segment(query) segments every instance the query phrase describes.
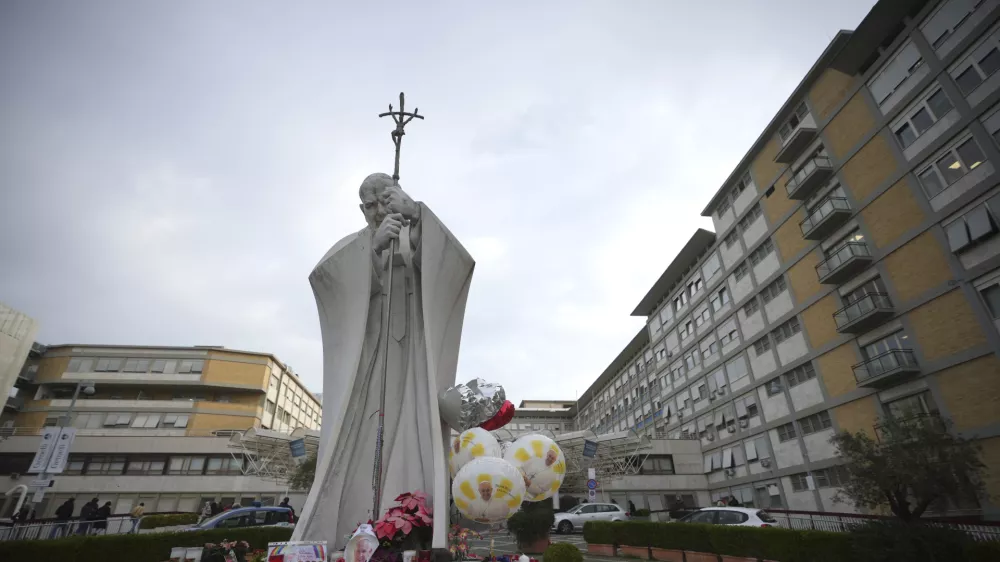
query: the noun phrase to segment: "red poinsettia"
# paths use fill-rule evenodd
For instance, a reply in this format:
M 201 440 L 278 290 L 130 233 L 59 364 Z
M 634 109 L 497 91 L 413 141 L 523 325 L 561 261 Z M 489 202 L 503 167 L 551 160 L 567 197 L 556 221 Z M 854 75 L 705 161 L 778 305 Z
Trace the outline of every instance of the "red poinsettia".
M 383 517 L 373 523 L 376 536 L 381 542 L 398 545 L 406 540 L 417 529 L 429 529 L 433 524 L 432 511 L 426 504 L 427 495 L 419 491 L 402 494 L 395 499 L 400 505 L 389 508 Z

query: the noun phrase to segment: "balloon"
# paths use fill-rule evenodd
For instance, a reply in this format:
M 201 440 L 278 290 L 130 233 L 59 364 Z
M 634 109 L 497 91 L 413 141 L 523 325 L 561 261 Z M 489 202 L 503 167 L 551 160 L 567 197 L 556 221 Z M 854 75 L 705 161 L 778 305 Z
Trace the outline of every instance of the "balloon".
M 522 474 L 526 488 L 525 501 L 540 501 L 550 497 L 559 489 L 565 477 L 566 469 L 565 457 L 556 443 L 551 439 L 539 434 L 530 434 L 519 438 L 507 449 L 503 458 L 519 469 Z
M 476 458 L 483 457 L 502 457 L 502 451 L 498 442 L 494 436 L 484 429 L 476 427 L 467 430 L 453 438 L 452 444 L 449 450 L 449 467 L 453 478 L 464 465 Z
M 362 524 L 357 529 L 345 548 L 345 562 L 368 562 L 374 553 L 378 548 L 379 542 L 371 525 L 367 524 Z
M 466 517 L 479 523 L 493 523 L 505 520 L 518 511 L 525 493 L 525 486 L 521 473 L 507 461 L 493 457 L 479 457 L 466 464 L 458 473 L 452 483 L 452 494 L 456 507 Z
M 475 379 L 465 384 L 460 384 L 446 389 L 439 396 L 439 413 L 441 418 L 452 428 L 459 432 L 478 426 L 495 416 L 505 401 L 505 392 L 501 385 L 493 383 L 489 383 L 482 379 Z
M 494 431 L 503 427 L 509 423 L 515 414 L 515 410 L 514 406 L 509 400 L 505 400 L 503 404 L 500 408 L 497 414 L 479 426 L 480 427 L 489 431 Z

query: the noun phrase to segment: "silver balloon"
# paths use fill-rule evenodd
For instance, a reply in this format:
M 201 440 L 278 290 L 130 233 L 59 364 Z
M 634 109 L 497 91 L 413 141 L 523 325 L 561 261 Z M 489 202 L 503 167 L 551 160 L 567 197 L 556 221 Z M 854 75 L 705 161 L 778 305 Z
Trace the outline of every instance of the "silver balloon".
M 461 384 L 448 388 L 439 395 L 439 409 L 441 418 L 452 428 L 460 432 L 478 426 L 496 415 L 506 399 L 503 387 L 499 384 L 489 383 L 482 379 L 477 378 L 465 384 Z

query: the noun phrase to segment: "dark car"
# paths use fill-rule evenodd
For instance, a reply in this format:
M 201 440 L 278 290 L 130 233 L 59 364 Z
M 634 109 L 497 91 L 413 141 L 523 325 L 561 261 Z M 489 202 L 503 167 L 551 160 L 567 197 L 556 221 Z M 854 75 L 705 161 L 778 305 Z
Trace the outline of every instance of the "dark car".
M 189 531 L 211 529 L 237 528 L 267 526 L 294 527 L 295 519 L 291 509 L 284 507 L 247 507 L 229 510 L 212 517 L 194 526 L 184 529 Z

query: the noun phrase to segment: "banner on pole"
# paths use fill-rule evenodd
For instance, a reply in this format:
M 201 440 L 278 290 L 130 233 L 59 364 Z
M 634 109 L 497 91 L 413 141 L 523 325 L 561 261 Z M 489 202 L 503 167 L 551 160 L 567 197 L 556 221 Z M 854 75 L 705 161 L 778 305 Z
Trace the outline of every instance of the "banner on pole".
M 27 473 L 32 474 L 40 473 L 44 471 L 48 465 L 53 450 L 62 428 L 56 427 L 45 427 L 42 432 L 41 439 L 31 464 L 28 469 Z
M 63 427 L 55 442 L 49 462 L 47 464 L 46 473 L 59 474 L 65 470 L 67 464 L 70 451 L 76 435 L 77 429 L 74 427 Z

